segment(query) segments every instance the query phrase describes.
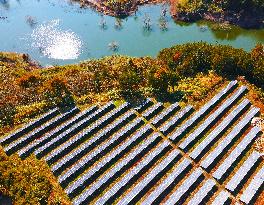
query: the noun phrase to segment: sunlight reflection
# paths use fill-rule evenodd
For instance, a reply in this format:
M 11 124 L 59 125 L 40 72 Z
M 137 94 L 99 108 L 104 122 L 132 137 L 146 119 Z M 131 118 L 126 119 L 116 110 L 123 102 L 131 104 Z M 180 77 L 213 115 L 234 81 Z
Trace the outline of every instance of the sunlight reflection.
M 60 20 L 56 19 L 40 25 L 35 29 L 33 31 L 31 35 L 31 36 L 33 40 L 32 46 L 39 49 L 41 53 L 49 58 L 66 60 L 67 59 L 77 59 L 81 52 L 82 43 L 80 39 L 75 33 L 70 30 L 62 30 L 58 28 L 60 24 Z

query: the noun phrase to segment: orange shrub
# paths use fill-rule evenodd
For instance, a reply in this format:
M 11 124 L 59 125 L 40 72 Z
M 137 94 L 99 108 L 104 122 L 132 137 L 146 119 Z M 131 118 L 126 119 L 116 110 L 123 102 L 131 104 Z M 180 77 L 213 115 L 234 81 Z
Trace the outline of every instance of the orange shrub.
M 41 78 L 39 74 L 37 73 L 33 73 L 29 72 L 31 73 L 26 73 L 19 78 L 17 80 L 17 84 L 22 87 L 25 88 L 30 88 L 28 87 L 39 85 L 41 81 Z

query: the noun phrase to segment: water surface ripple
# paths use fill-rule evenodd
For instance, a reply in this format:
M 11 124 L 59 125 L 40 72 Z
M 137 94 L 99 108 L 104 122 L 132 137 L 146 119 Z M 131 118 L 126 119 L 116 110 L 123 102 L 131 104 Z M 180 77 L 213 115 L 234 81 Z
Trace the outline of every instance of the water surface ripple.
M 0 50 L 5 51 L 20 52 L 29 54 L 43 65 L 76 63 L 83 60 L 102 57 L 107 55 L 120 54 L 134 56 L 156 56 L 161 49 L 177 44 L 190 42 L 205 41 L 209 43 L 216 44 L 232 45 L 237 48 L 242 48 L 248 51 L 252 49 L 257 43 L 264 43 L 264 29 L 260 30 L 247 30 L 233 26 L 230 31 L 215 31 L 211 29 L 211 23 L 207 22 L 199 22 L 191 24 L 181 23 L 175 23 L 167 12 L 164 25 L 166 25 L 168 29 L 160 29 L 160 19 L 162 11 L 162 5 L 141 6 L 135 14 L 127 18 L 121 20 L 108 16 L 103 17 L 98 13 L 91 9 L 81 9 L 79 5 L 68 0 L 0 0 Z M 143 28 L 145 18 L 147 17 L 151 26 L 151 30 L 147 30 Z M 115 42 L 119 46 L 118 50 L 108 48 L 111 42 Z

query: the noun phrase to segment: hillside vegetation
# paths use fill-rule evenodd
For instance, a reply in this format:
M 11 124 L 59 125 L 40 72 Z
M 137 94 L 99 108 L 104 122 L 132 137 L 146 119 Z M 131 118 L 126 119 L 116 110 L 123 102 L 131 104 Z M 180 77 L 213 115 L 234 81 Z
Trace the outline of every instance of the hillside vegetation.
M 229 79 L 234 79 L 238 77 L 243 81 L 250 84 L 252 92 L 253 102 L 258 103 L 261 108 L 264 101 L 263 87 L 264 83 L 264 56 L 263 45 L 258 45 L 250 52 L 228 46 L 206 44 L 207 43 L 191 43 L 179 45 L 161 50 L 157 58 L 143 57 L 139 58 L 135 58 L 124 56 L 113 56 L 82 62 L 77 65 L 56 66 L 48 68 L 42 68 L 29 61 L 26 55 L 3 53 L 0 54 L 0 85 L 1 89 L 0 102 L 0 126 L 2 134 L 5 133 L 13 127 L 22 123 L 26 122 L 31 118 L 57 105 L 63 107 L 75 104 L 80 105 L 84 105 L 96 102 L 104 102 L 110 100 L 118 100 L 122 99 L 129 100 L 137 99 L 141 97 L 154 97 L 164 101 L 180 101 L 183 103 L 190 103 L 199 106 L 208 95 L 212 89 Z
M 264 1 L 260 0 L 180 0 L 176 2 L 177 11 L 176 18 L 181 20 L 188 21 L 193 21 L 201 19 L 206 19 L 221 23 L 226 22 L 239 25 L 243 27 L 252 28 L 250 27 L 258 28 L 263 27 L 264 15 Z
M 103 102 L 111 100 L 128 100 L 133 103 L 137 99 L 145 97 L 152 97 L 165 102 L 173 102 L 178 101 L 182 104 L 192 104 L 196 109 L 212 97 L 213 93 L 225 84 L 231 79 L 236 79 L 249 87 L 248 97 L 253 104 L 261 108 L 261 113 L 264 113 L 264 54 L 263 45 L 258 45 L 250 52 L 228 46 L 206 44 L 201 42 L 184 44 L 161 50 L 157 58 L 144 57 L 138 58 L 123 56 L 113 56 L 82 62 L 77 65 L 56 66 L 47 68 L 43 68 L 31 62 L 26 54 L 0 53 L 0 122 L 1 136 L 54 106 L 59 106 L 63 108 L 77 104 L 80 108 L 88 106 L 92 103 Z M 7 156 L 1 148 L 0 153 L 0 193 L 11 197 L 16 204 L 69 204 L 68 200 L 45 163 L 32 156 L 23 161 L 16 155 Z
M 67 205 L 71 204 L 68 198 L 59 185 L 56 179 L 49 169 L 47 165 L 44 161 L 38 160 L 33 157 L 23 160 L 19 157 L 17 155 L 7 156 L 2 148 L 0 146 L 0 195 L 9 196 L 12 200 L 13 205 L 39 204 L 60 205 Z

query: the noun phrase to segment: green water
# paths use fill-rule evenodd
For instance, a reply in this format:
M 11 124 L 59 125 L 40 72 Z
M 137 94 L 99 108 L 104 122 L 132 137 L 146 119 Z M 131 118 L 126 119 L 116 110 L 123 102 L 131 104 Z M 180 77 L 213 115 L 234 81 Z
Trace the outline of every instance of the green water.
M 264 29 L 260 30 L 246 30 L 233 26 L 230 32 L 218 32 L 210 30 L 210 23 L 206 22 L 202 22 L 191 24 L 175 23 L 167 12 L 166 18 L 168 27 L 166 31 L 161 30 L 158 24 L 162 7 L 161 5 L 141 6 L 136 14 L 132 16 L 122 20 L 122 29 L 115 29 L 116 18 L 105 16 L 106 28 L 102 29 L 99 24 L 103 21 L 101 15 L 91 9 L 80 9 L 78 4 L 74 4 L 64 0 L 0 0 L 0 16 L 6 19 L 0 18 L 0 38 L 1 36 L 0 50 L 4 51 L 21 52 L 30 54 L 32 58 L 38 61 L 43 65 L 76 63 L 82 60 L 110 55 L 115 53 L 133 56 L 156 56 L 160 49 L 174 45 L 188 42 L 201 41 L 217 44 L 227 44 L 239 48 L 243 48 L 248 51 L 254 47 L 256 43 L 264 43 Z M 151 28 L 150 32 L 143 28 L 143 22 L 145 15 L 149 15 L 151 22 Z M 118 52 L 114 52 L 109 49 L 109 43 L 115 41 L 119 47 Z M 205 25 L 208 29 L 202 31 L 200 25 Z M 30 23 L 28 15 L 32 17 Z

